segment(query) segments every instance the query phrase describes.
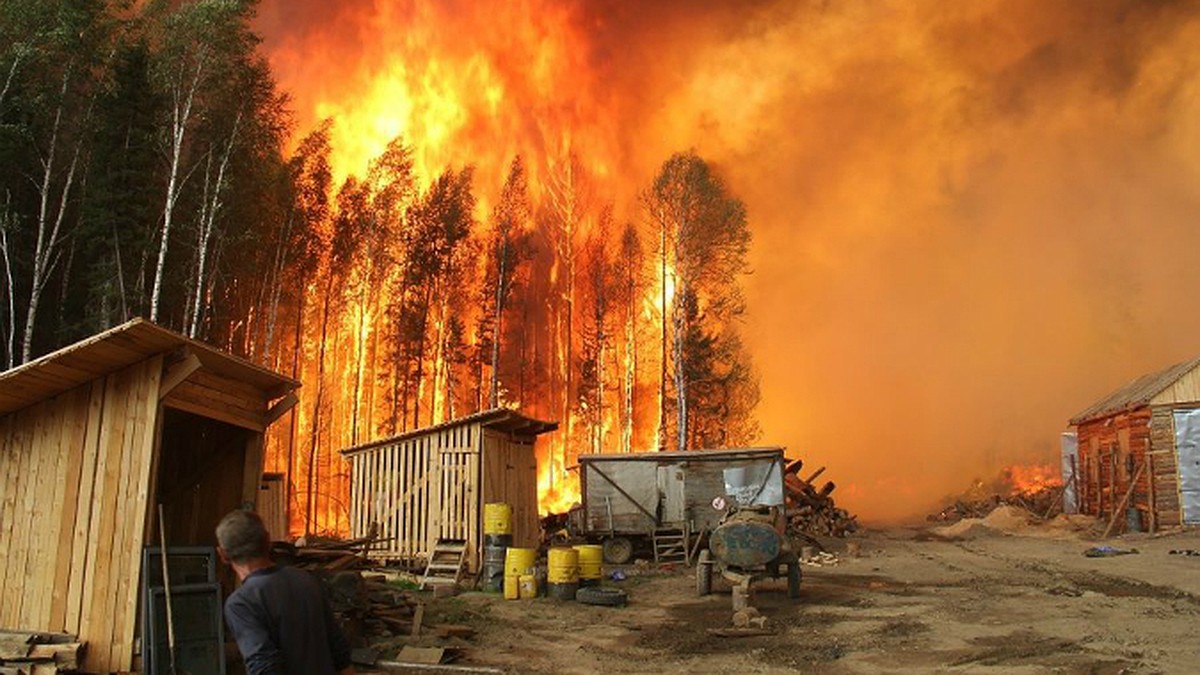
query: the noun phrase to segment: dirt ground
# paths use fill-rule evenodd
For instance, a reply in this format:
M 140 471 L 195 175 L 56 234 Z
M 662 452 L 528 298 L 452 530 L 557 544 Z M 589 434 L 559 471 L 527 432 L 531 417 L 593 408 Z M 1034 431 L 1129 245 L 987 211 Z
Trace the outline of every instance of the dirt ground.
M 604 608 L 549 600 L 506 601 L 492 594 L 470 593 L 435 601 L 429 610 L 440 619 L 470 624 L 479 632 L 465 647 L 459 664 L 493 666 L 518 673 L 868 673 L 891 672 L 1098 673 L 1148 672 L 1191 673 L 1200 671 L 1200 557 L 1169 554 L 1172 549 L 1200 549 L 1200 532 L 1127 536 L 1100 542 L 1079 518 L 1034 526 L 1005 522 L 999 529 L 968 523 L 944 529 L 941 537 L 928 529 L 891 529 L 859 535 L 860 558 L 845 557 L 845 540 L 826 542 L 839 561 L 826 567 L 805 566 L 800 600 L 787 600 L 784 580 L 762 582 L 752 600 L 777 634 L 763 637 L 715 637 L 707 630 L 731 626 L 730 585 L 717 583 L 715 595 L 698 598 L 691 569 L 631 571 L 626 581 L 605 583 L 628 591 L 628 607 Z M 1096 544 L 1137 549 L 1138 554 L 1090 558 L 1083 552 Z

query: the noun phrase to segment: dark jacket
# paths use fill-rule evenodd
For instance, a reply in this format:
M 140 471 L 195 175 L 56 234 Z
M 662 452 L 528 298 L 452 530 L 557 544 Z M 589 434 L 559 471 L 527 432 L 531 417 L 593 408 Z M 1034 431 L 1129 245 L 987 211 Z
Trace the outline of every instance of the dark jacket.
M 251 675 L 333 675 L 350 665 L 350 649 L 345 637 L 336 623 L 319 581 L 309 573 L 293 568 L 276 566 L 252 572 L 228 599 L 224 611 L 227 626 L 235 638 L 245 661 L 247 673 Z

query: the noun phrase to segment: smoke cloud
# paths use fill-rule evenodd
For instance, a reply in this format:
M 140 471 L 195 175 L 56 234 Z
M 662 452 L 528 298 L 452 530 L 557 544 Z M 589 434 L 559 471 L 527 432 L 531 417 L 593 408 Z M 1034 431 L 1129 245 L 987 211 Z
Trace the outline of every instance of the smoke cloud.
M 875 521 L 927 512 L 937 500 L 1012 463 L 1056 462 L 1058 435 L 1069 417 L 1130 378 L 1200 354 L 1200 318 L 1191 295 L 1200 285 L 1200 226 L 1200 4 L 1193 2 L 999 0 L 965 3 L 851 0 L 815 2 L 497 2 L 305 2 L 270 0 L 261 7 L 260 28 L 281 85 L 293 95 L 301 130 L 325 114 L 339 115 L 348 172 L 400 130 L 430 142 L 429 164 L 476 161 L 497 176 L 513 153 L 553 153 L 569 142 L 603 167 L 623 213 L 636 216 L 635 194 L 671 152 L 691 148 L 714 163 L 748 207 L 755 235 L 745 335 L 762 378 L 763 443 L 783 445 L 837 482 L 839 502 Z M 389 79 L 406 83 L 389 116 L 378 107 Z

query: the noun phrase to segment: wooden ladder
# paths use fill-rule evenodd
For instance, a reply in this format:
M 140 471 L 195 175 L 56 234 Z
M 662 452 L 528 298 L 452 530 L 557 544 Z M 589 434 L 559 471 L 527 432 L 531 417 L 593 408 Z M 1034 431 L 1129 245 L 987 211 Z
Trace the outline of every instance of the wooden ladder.
M 685 528 L 656 528 L 652 536 L 656 563 L 680 562 L 689 563 L 689 531 Z
M 426 589 L 434 585 L 457 585 L 461 577 L 468 547 L 464 540 L 438 539 L 429 557 L 425 571 L 420 584 L 420 589 Z

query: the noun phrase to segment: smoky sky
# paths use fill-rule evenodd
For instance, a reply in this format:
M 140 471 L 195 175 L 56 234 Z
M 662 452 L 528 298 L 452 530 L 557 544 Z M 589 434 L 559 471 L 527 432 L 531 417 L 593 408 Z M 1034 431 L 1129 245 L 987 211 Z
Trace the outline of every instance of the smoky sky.
M 1012 463 L 1056 462 L 1059 435 L 1072 415 L 1134 376 L 1200 355 L 1200 267 L 1194 263 L 1200 239 L 1200 3 L 1190 2 L 996 0 L 976 2 L 905 1 L 476 3 L 274 2 L 263 4 L 259 21 L 283 87 L 291 91 L 300 125 L 313 122 L 315 94 L 350 102 L 396 46 L 412 69 L 421 69 L 422 56 L 482 54 L 511 95 L 507 122 L 464 123 L 464 152 L 482 152 L 501 128 L 498 153 L 513 151 L 513 136 L 543 146 L 557 123 L 594 138 L 607 154 L 626 213 L 633 217 L 636 191 L 671 152 L 692 148 L 714 164 L 747 206 L 755 236 L 743 333 L 761 378 L 763 443 L 782 445 L 838 483 L 841 501 L 871 520 L 913 516 Z M 534 82 L 528 43 L 568 34 L 567 66 L 542 65 L 553 83 Z

